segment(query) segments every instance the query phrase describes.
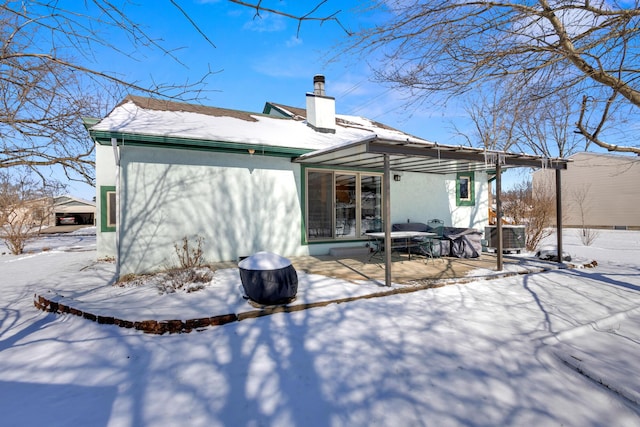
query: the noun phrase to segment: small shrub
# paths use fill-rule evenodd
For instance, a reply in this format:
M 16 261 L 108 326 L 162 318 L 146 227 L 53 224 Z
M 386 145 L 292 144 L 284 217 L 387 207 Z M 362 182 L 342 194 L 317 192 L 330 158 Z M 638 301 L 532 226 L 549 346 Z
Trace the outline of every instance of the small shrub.
M 182 268 L 167 270 L 164 274 L 163 280 L 159 280 L 156 284 L 156 286 L 161 293 L 171 293 L 182 290 L 188 293 L 203 289 L 213 278 L 213 271 L 207 267 L 201 267 L 197 268 L 192 268 L 182 269 Z
M 139 286 L 144 284 L 146 275 L 139 275 L 130 273 L 131 274 L 122 275 L 114 285 L 122 287 L 127 286 Z
M 125 287 L 149 286 L 154 287 L 162 294 L 174 293 L 178 291 L 183 291 L 188 293 L 197 291 L 203 289 L 213 278 L 214 272 L 209 267 L 185 268 L 174 268 L 154 274 L 127 274 L 120 277 L 114 286 Z
M 599 232 L 596 230 L 590 228 L 584 227 L 578 231 L 582 244 L 586 246 L 590 246 L 597 238 L 599 236 Z
M 3 237 L 4 242 L 13 255 L 19 255 L 24 253 L 24 249 L 26 245 L 36 234 L 25 228 L 20 226 L 21 227 L 5 227 Z
M 204 266 L 204 261 L 203 250 L 202 246 L 204 241 L 203 237 L 199 236 L 195 238 L 195 246 L 189 242 L 189 238 L 185 236 L 182 241 L 182 245 L 175 243 L 174 245 L 180 268 L 185 269 Z
M 195 237 L 195 243 L 185 236 L 180 243 L 175 243 L 174 246 L 177 257 L 177 266 L 171 262 L 167 262 L 164 266 L 164 270 L 158 273 L 145 275 L 128 274 L 120 277 L 116 285 L 119 286 L 137 286 L 146 285 L 156 287 L 161 294 L 173 293 L 178 291 L 193 292 L 204 288 L 213 278 L 214 273 L 212 269 L 205 265 L 202 246 L 204 241 L 203 237 Z
M 503 208 L 505 216 L 512 218 L 515 224 L 521 224 L 526 225 L 525 232 L 525 247 L 527 251 L 534 251 L 542 240 L 552 234 L 550 227 L 554 221 L 555 207 L 555 194 L 553 189 L 548 182 L 541 182 L 535 186 L 528 180 L 518 184 L 512 189 L 506 192 L 503 196 Z

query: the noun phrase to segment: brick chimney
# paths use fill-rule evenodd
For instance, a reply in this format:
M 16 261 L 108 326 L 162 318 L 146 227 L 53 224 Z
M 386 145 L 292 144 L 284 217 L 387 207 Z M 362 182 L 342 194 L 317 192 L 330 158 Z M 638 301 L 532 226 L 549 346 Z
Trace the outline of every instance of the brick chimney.
M 336 133 L 335 114 L 335 97 L 326 96 L 325 91 L 325 77 L 322 75 L 314 75 L 314 93 L 306 93 L 306 100 L 307 122 L 308 126 L 312 127 L 315 131 L 325 133 Z

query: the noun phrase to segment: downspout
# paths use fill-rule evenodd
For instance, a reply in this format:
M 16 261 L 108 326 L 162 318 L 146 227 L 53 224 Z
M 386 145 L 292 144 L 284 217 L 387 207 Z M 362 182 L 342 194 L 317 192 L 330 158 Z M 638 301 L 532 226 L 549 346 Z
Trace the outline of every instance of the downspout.
M 115 276 L 118 281 L 120 277 L 120 228 L 121 221 L 120 214 L 120 153 L 118 149 L 116 138 L 111 138 L 111 144 L 113 149 L 116 168 L 115 174 L 116 200 L 116 228 L 115 232 L 116 246 L 116 259 L 115 261 L 116 269 Z

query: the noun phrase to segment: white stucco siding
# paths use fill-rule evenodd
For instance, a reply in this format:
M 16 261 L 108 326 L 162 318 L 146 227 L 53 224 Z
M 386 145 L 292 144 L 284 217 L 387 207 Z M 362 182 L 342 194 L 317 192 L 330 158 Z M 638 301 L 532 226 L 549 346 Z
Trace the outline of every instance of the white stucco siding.
M 400 181 L 393 181 L 393 170 L 391 175 L 391 215 L 392 223 L 415 222 L 427 223 L 430 219 L 441 219 L 449 226 L 451 217 L 450 206 L 451 195 L 447 189 L 451 176 L 447 175 L 401 172 Z M 452 197 L 455 204 L 455 190 Z
M 484 232 L 484 228 L 488 225 L 489 205 L 489 191 L 488 178 L 486 173 L 476 171 L 474 181 L 475 202 L 473 206 L 457 206 L 456 199 L 456 178 L 454 175 L 448 183 L 449 194 L 454 196 L 450 199 L 451 221 L 452 227 L 473 228 Z
M 101 188 L 106 186 L 111 187 L 115 187 L 116 183 L 116 166 L 114 152 L 112 146 L 104 146 L 97 144 L 96 147 L 96 214 L 95 219 L 96 223 L 97 255 L 97 259 L 116 256 L 116 232 L 103 232 L 102 216 L 101 212 L 107 208 L 102 206 L 101 193 Z
M 392 223 L 411 222 L 419 222 L 426 223 L 432 219 L 442 219 L 446 226 L 482 229 L 488 224 L 488 192 L 487 175 L 483 172 L 475 172 L 474 188 L 475 194 L 475 204 L 471 206 L 456 206 L 456 174 L 446 174 L 448 175 L 403 172 L 400 181 L 391 180 L 391 215 Z
M 287 256 L 307 254 L 307 248 L 301 245 L 301 220 L 299 167 L 286 158 L 264 157 L 257 155 L 224 154 L 195 151 L 125 146 L 122 151 L 122 213 L 120 230 L 121 246 L 121 274 L 158 270 L 176 264 L 176 252 L 174 246 L 186 236 L 195 242 L 197 236 L 204 237 L 205 260 L 212 262 L 233 260 L 261 251 L 270 251 Z

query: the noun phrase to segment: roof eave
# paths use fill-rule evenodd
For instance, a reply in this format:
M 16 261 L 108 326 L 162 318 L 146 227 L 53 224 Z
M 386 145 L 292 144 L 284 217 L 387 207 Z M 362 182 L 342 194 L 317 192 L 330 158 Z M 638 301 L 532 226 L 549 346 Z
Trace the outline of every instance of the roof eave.
M 90 129 L 89 133 L 96 143 L 103 145 L 111 145 L 112 138 L 115 138 L 119 146 L 137 146 L 153 148 L 165 148 L 186 149 L 204 151 L 226 152 L 244 154 L 257 154 L 269 156 L 284 157 L 295 157 L 303 155 L 314 150 L 279 146 L 271 146 L 266 144 L 237 142 L 233 141 L 212 140 L 184 138 L 169 136 L 93 130 Z

